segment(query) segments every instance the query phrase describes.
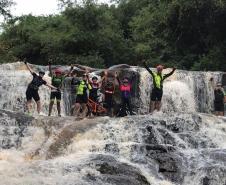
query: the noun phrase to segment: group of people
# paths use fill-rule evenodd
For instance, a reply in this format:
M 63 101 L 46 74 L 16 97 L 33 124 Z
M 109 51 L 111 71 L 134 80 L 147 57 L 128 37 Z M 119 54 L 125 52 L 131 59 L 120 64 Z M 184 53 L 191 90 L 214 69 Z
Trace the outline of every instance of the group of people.
M 56 99 L 57 105 L 58 116 L 61 116 L 61 99 L 62 89 L 63 83 L 66 77 L 71 77 L 71 100 L 73 105 L 72 107 L 71 114 L 77 116 L 78 118 L 82 118 L 86 117 L 90 113 L 94 113 L 89 111 L 88 101 L 92 101 L 93 103 L 98 105 L 102 104 L 108 115 L 112 116 L 114 115 L 113 108 L 114 101 L 115 87 L 116 83 L 118 83 L 121 96 L 122 106 L 121 110 L 121 115 L 126 115 L 126 110 L 128 110 L 129 114 L 133 114 L 131 106 L 131 98 L 132 84 L 133 78 L 129 80 L 129 77 L 123 77 L 122 80 L 119 77 L 117 72 L 109 79 L 107 69 L 104 73 L 100 80 L 97 76 L 91 76 L 88 68 L 80 69 L 84 71 L 82 77 L 78 77 L 77 72 L 72 64 L 71 68 L 67 74 L 63 74 L 63 72 L 59 69 L 52 70 L 51 64 L 49 64 L 49 75 L 51 78 L 51 84 L 47 83 L 43 78 L 45 73 L 41 70 L 38 75 L 33 71 L 26 61 L 25 64 L 32 75 L 33 79 L 28 86 L 26 93 L 26 97 L 27 101 L 26 105 L 28 113 L 31 114 L 31 103 L 33 97 L 37 105 L 37 110 L 40 114 L 41 105 L 38 90 L 41 85 L 45 85 L 51 88 L 49 111 L 49 116 L 51 116 L 52 110 L 55 101 Z M 101 98 L 100 94 L 105 95 Z
M 40 114 L 41 106 L 40 99 L 39 95 L 38 90 L 41 85 L 46 85 L 51 89 L 49 109 L 49 116 L 51 116 L 52 110 L 55 101 L 56 99 L 57 105 L 58 116 L 61 116 L 61 95 L 62 91 L 63 83 L 66 77 L 71 77 L 71 93 L 70 91 L 72 105 L 71 114 L 79 118 L 83 118 L 92 113 L 96 113 L 89 110 L 89 101 L 94 102 L 94 104 L 103 106 L 109 116 L 113 116 L 116 115 L 113 110 L 115 92 L 117 89 L 115 88 L 117 85 L 120 92 L 121 101 L 121 105 L 118 113 L 117 114 L 121 116 L 125 116 L 128 114 L 133 115 L 131 104 L 131 98 L 132 88 L 136 74 L 133 74 L 132 77 L 125 76 L 120 79 L 118 74 L 116 71 L 109 79 L 109 73 L 106 69 L 104 72 L 104 75 L 100 78 L 96 76 L 92 76 L 88 68 L 81 67 L 83 71 L 82 77 L 78 77 L 77 70 L 75 70 L 73 64 L 67 74 L 63 74 L 63 72 L 59 69 L 52 70 L 51 64 L 49 64 L 49 75 L 51 78 L 51 84 L 48 84 L 43 78 L 45 73 L 41 71 L 37 74 L 31 69 L 29 65 L 25 62 L 28 69 L 31 73 L 33 77 L 33 79 L 29 85 L 26 92 L 27 104 L 27 110 L 30 115 L 31 109 L 31 101 L 33 97 L 37 105 L 37 110 Z M 163 94 L 163 84 L 164 80 L 170 76 L 175 72 L 176 68 L 173 68 L 171 72 L 167 74 L 163 74 L 162 72 L 164 68 L 161 64 L 156 67 L 156 72 L 152 71 L 143 60 L 142 64 L 150 74 L 153 80 L 153 86 L 151 94 L 150 112 L 153 112 L 155 110 L 159 111 L 161 107 L 161 101 Z M 224 100 L 225 94 L 222 87 L 218 84 L 215 90 L 215 110 L 217 113 L 217 115 L 222 115 L 224 104 Z

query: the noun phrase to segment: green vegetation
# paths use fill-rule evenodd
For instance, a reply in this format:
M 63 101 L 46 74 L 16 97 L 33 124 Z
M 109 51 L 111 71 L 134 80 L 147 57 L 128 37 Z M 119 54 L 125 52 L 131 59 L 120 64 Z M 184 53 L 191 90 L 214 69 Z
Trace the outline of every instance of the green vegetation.
M 53 16 L 40 16 L 36 17 L 31 15 L 13 18 L 3 25 L 3 32 L 0 36 L 0 63 L 7 62 L 12 62 L 26 58 L 29 62 L 37 64 L 47 64 L 48 60 L 52 60 L 56 64 L 63 64 L 78 63 L 95 67 L 105 67 L 121 63 L 125 63 L 133 65 L 138 65 L 142 59 L 149 61 L 152 66 L 161 63 L 170 67 L 175 66 L 182 69 L 195 70 L 217 70 L 226 71 L 226 0 L 121 0 L 117 1 L 115 5 L 97 5 L 93 0 L 86 0 L 81 6 L 69 0 L 59 0 L 62 10 L 61 14 Z

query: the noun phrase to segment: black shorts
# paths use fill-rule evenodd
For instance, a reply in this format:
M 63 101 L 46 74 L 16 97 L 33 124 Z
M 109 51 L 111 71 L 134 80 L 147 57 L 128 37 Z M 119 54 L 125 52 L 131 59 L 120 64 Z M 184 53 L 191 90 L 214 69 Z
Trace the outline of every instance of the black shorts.
M 94 93 L 90 93 L 89 98 L 95 102 L 98 102 L 98 97 L 97 92 L 92 92 Z
M 73 105 L 76 101 L 76 99 L 77 95 L 75 93 L 71 93 L 71 102 Z
M 224 103 L 222 102 L 214 102 L 214 105 L 215 111 L 220 112 L 224 112 Z
M 151 101 L 161 101 L 163 93 L 163 90 L 162 89 L 154 88 L 152 90 L 151 97 Z
M 50 96 L 50 100 L 55 100 L 56 99 L 60 101 L 61 99 L 61 92 L 59 91 L 55 91 L 51 92 Z
M 76 99 L 76 103 L 82 103 L 80 104 L 86 103 L 84 104 L 88 103 L 88 99 L 87 95 L 77 95 Z
M 33 88 L 28 88 L 26 92 L 26 97 L 27 101 L 33 100 L 31 99 L 33 98 L 36 102 L 40 100 L 39 93 L 38 95 L 38 90 L 32 89 Z
M 105 96 L 104 107 L 108 109 L 111 109 L 113 105 L 113 95 L 112 94 L 108 95 L 110 94 L 105 94 Z

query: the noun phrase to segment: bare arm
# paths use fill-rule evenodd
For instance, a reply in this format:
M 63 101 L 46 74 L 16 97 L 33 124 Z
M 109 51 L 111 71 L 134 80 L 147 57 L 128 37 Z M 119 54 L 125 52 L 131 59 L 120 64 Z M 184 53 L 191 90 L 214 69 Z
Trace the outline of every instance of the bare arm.
M 49 75 L 52 77 L 53 76 L 52 69 L 50 61 L 48 65 L 49 65 Z
M 115 77 L 119 85 L 121 85 L 121 82 L 118 76 L 118 73 L 116 71 L 115 76 Z
M 106 81 L 107 81 L 108 71 L 106 69 L 104 72 L 104 75 L 101 79 L 99 83 L 100 83 L 100 88 L 105 80 Z
M 68 73 L 63 76 L 66 77 L 67 77 L 71 75 L 74 68 L 74 66 L 75 65 L 71 64 L 71 67 Z
M 164 75 L 163 79 L 165 79 L 169 77 L 170 76 L 175 72 L 176 68 L 174 67 L 172 71 L 169 73 L 165 75 Z
M 152 75 L 153 78 L 154 76 L 153 72 L 149 69 L 149 68 L 146 63 L 147 62 L 143 62 L 143 65 L 148 72 Z
M 46 86 L 47 86 L 53 89 L 57 90 L 57 88 L 52 85 L 47 83 Z
M 24 62 L 27 68 L 30 72 L 31 74 L 35 73 L 30 67 L 26 61 Z

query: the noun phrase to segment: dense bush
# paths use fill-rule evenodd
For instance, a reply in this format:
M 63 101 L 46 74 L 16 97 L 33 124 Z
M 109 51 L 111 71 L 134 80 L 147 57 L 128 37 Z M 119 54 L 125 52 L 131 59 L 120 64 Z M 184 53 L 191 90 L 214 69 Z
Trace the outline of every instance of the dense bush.
M 162 1 L 156 0 L 121 0 L 117 1 L 118 4 L 109 6 L 104 4 L 99 5 L 91 0 L 86 0 L 81 6 L 68 0 L 66 1 L 61 0 L 62 10 L 61 14 L 53 16 L 36 16 L 29 15 L 10 19 L 7 23 L 3 25 L 3 31 L 0 37 L 0 62 L 12 62 L 26 58 L 32 63 L 39 64 L 46 64 L 49 59 L 53 60 L 55 64 L 63 64 L 78 63 L 95 67 L 105 67 L 116 64 L 123 63 L 134 65 L 138 65 L 142 59 L 149 61 L 151 66 L 161 63 L 169 67 L 176 66 L 181 69 L 204 70 L 226 70 L 226 25 L 224 22 L 226 19 L 226 0 L 174 0 L 170 1 L 166 0 Z

